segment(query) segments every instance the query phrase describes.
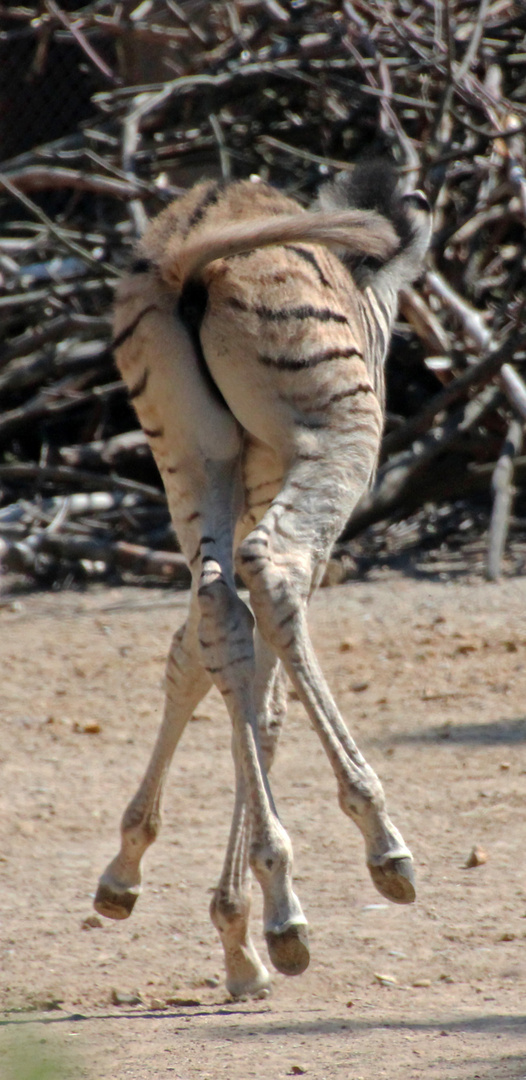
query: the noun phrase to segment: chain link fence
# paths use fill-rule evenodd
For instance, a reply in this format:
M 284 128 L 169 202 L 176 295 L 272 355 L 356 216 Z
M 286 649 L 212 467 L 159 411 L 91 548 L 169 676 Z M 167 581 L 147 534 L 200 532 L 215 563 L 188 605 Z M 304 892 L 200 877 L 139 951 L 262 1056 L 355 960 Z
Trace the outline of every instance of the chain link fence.
M 120 3 L 110 0 L 42 0 L 26 5 L 8 0 L 0 6 L 0 163 L 18 157 L 37 147 L 74 134 L 81 123 L 101 115 L 92 95 L 120 87 L 159 82 L 178 74 L 207 39 L 208 32 L 192 21 L 194 15 L 223 37 L 229 4 L 209 4 L 200 0 L 126 0 Z
M 108 85 L 101 72 L 87 60 L 85 53 L 75 40 L 38 19 L 24 21 L 14 16 L 21 10 L 7 5 L 8 15 L 0 15 L 0 160 L 5 161 L 31 150 L 37 146 L 72 134 L 81 122 L 94 115 L 95 108 L 91 100 L 93 94 Z

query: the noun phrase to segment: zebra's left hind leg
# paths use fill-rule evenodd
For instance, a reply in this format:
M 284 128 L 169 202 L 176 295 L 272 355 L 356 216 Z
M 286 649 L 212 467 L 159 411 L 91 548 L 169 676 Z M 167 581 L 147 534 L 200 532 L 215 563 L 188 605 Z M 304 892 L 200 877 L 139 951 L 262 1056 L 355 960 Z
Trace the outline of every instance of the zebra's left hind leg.
M 118 854 L 107 867 L 100 879 L 94 903 L 95 909 L 104 916 L 115 919 L 124 919 L 130 915 L 140 891 L 141 875 L 140 863 L 145 850 L 157 837 L 161 821 L 161 802 L 164 784 L 175 748 L 194 709 L 210 688 L 211 680 L 201 661 L 197 637 L 199 614 L 193 591 L 188 621 L 174 634 L 167 662 L 166 673 L 166 695 L 163 719 L 150 761 L 140 786 L 124 813 L 121 824 L 121 847 Z
M 206 554 L 203 558 L 198 594 L 201 609 L 200 642 L 207 668 L 224 699 L 232 721 L 235 752 L 240 761 L 250 827 L 249 864 L 262 889 L 265 934 L 272 964 L 285 975 L 298 975 L 305 969 L 309 960 L 306 921 L 292 886 L 292 845 L 278 817 L 259 747 L 258 718 L 254 697 L 255 661 L 253 639 L 253 618 L 246 605 L 237 595 L 233 574 L 231 537 L 213 534 L 203 513 L 203 528 L 207 529 Z M 211 491 L 220 494 L 221 477 L 216 470 L 216 484 L 211 486 Z

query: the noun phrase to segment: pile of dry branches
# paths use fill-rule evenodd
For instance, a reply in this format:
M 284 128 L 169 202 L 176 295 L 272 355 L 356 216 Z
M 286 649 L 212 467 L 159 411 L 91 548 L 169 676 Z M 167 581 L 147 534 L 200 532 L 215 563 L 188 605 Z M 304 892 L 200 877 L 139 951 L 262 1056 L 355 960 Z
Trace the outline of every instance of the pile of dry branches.
M 22 6 L 0 7 L 0 44 L 24 32 L 41 58 L 45 43 L 55 39 L 75 44 L 81 65 L 88 65 L 100 88 L 93 98 L 93 116 L 71 134 L 4 162 L 0 174 L 0 556 L 5 566 L 54 583 L 65 576 L 129 574 L 187 581 L 155 468 L 111 360 L 109 312 L 112 290 L 148 217 L 199 177 L 262 175 L 306 202 L 321 180 L 362 155 L 391 154 L 409 187 L 424 187 L 435 206 L 435 240 L 423 283 L 404 295 L 390 363 L 387 424 L 377 485 L 356 510 L 345 533 L 346 542 L 374 523 L 403 518 L 424 506 L 491 494 L 487 574 L 499 576 L 513 490 L 526 474 L 521 448 L 526 413 L 524 303 L 526 292 L 526 5 L 523 0 L 376 0 L 361 2 L 254 0 L 147 0 L 136 7 L 100 0 L 77 6 L 45 0 L 38 16 Z

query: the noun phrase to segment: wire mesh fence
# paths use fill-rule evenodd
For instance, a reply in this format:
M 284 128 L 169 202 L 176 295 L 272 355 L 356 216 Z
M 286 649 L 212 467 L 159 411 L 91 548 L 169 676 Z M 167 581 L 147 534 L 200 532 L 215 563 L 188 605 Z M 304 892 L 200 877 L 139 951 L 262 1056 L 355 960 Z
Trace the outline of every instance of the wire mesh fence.
M 94 115 L 95 110 L 91 100 L 94 93 L 105 86 L 103 76 L 88 59 L 79 44 L 65 30 L 61 35 L 51 22 L 35 14 L 34 18 L 23 19 L 23 10 L 10 4 L 6 14 L 0 12 L 0 160 L 4 161 L 25 153 L 39 146 L 74 133 L 81 122 Z

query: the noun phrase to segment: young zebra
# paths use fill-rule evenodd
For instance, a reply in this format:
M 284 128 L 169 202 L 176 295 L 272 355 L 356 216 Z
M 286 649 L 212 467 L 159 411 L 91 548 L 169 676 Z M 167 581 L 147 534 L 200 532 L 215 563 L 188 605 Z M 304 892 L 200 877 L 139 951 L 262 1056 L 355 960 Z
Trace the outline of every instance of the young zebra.
M 284 672 L 288 675 L 324 747 L 336 776 L 341 806 L 363 833 L 368 868 L 381 894 L 401 904 L 415 899 L 411 853 L 387 815 L 381 783 L 349 735 L 317 663 L 306 624 L 306 603 L 319 582 L 332 545 L 374 474 L 382 428 L 383 364 L 396 311 L 398 290 L 418 276 L 431 234 L 429 208 L 423 194 L 399 195 L 389 169 L 363 165 L 323 188 L 314 213 L 262 182 L 200 183 L 161 213 L 148 229 L 132 272 L 118 288 L 115 319 L 117 360 L 163 478 L 173 522 L 193 579 L 188 620 L 174 636 L 167 663 L 165 712 L 155 748 L 140 788 L 123 815 L 121 850 L 101 877 L 94 907 L 111 918 L 127 918 L 140 890 L 140 858 L 159 832 L 161 792 L 173 752 L 195 706 L 214 682 L 223 696 L 232 721 L 236 788 L 233 818 L 224 868 L 211 904 L 211 917 L 223 941 L 228 989 L 233 996 L 259 995 L 269 987 L 269 976 L 249 937 L 250 869 L 263 890 L 265 937 L 273 966 L 289 976 L 303 972 L 309 961 L 306 921 L 292 886 L 292 848 L 277 813 L 267 778 L 285 713 Z M 235 571 L 249 590 L 252 613 L 236 592 Z

